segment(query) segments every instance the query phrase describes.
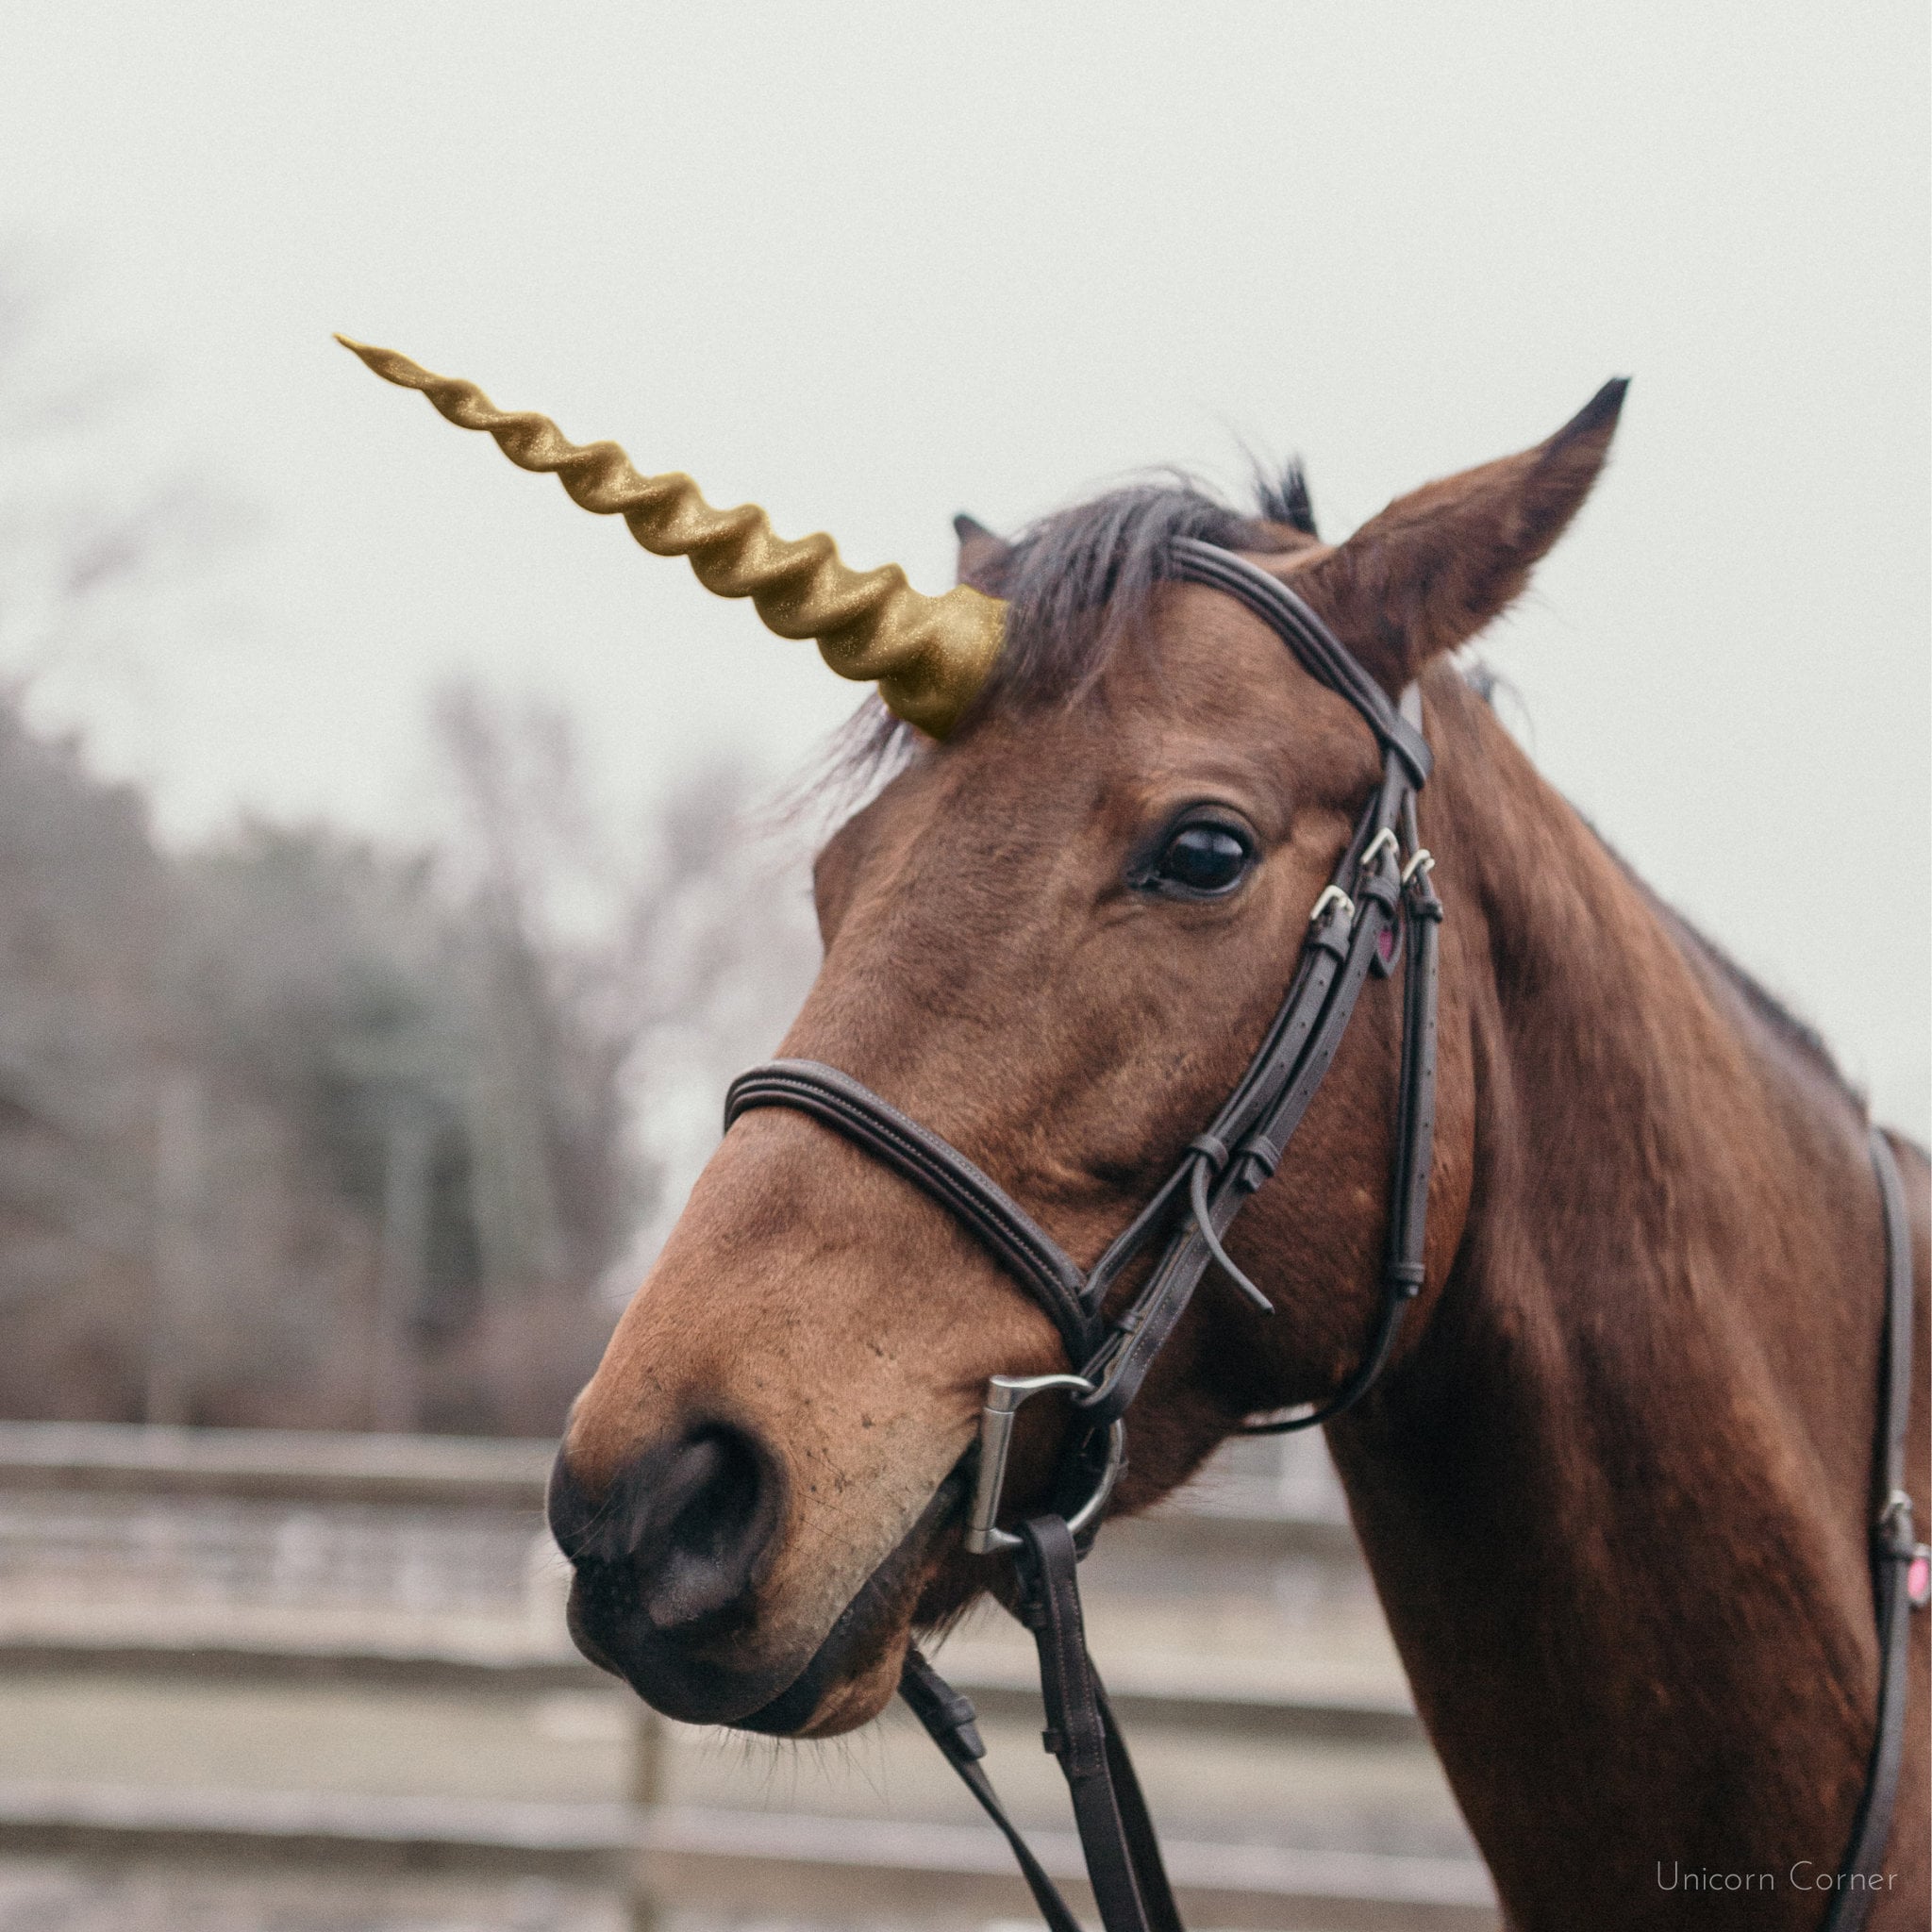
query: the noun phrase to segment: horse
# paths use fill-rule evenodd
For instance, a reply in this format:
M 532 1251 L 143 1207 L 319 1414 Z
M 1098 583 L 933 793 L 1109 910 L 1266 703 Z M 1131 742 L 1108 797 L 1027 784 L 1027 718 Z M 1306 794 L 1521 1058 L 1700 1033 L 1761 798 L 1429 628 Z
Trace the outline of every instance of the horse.
M 1603 472 L 1624 393 L 1615 383 L 1545 442 L 1402 495 L 1339 544 L 1322 541 L 1298 474 L 1239 511 L 1183 483 L 1115 491 L 1004 541 L 962 519 L 958 589 L 921 600 L 896 573 L 847 573 L 824 538 L 785 546 L 755 510 L 711 512 L 684 476 L 640 478 L 612 444 L 572 445 L 543 418 L 497 412 L 479 391 L 359 346 L 370 364 L 699 573 L 852 675 L 890 679 L 853 756 L 875 785 L 815 859 L 823 965 L 779 1051 L 846 1074 L 959 1154 L 1084 1271 L 1154 1197 L 1256 1055 L 1386 764 L 1361 710 L 1304 665 L 1250 605 L 1170 567 L 1186 543 L 1216 545 L 1293 593 L 1391 703 L 1413 688 L 1433 766 L 1414 810 L 1441 908 L 1426 1227 L 1406 1317 L 1371 1388 L 1324 1426 L 1350 1513 L 1424 1724 L 1514 1927 L 1645 1927 L 1699 1923 L 1798 1929 L 1847 1911 L 1841 1870 L 1873 1763 L 1882 1666 L 1869 1539 L 1886 1354 L 1887 1215 L 1865 1108 L 1817 1039 L 1653 893 L 1531 765 L 1457 655 L 1515 600 Z M 758 1108 L 731 1124 L 569 1417 L 550 1493 L 553 1531 L 575 1568 L 571 1624 L 582 1651 L 674 1719 L 809 1739 L 866 1724 L 899 1689 L 916 1643 L 983 1596 L 1024 1596 L 1010 1555 L 970 1548 L 965 1525 L 989 1381 L 1074 1371 L 1063 1329 L 974 1227 L 852 1138 L 792 1108 Z M 1108 1516 L 1146 1510 L 1255 1418 L 1321 1403 L 1356 1374 L 1379 1330 L 1408 961 L 1384 950 L 1294 1136 L 1145 1374 Z M 1927 1923 L 1927 1627 L 1913 1617 L 1895 1830 L 1855 1910 L 1883 1928 Z M 1078 1411 L 1057 1394 L 1018 1414 L 1004 1484 L 1008 1515 L 1052 1508 Z M 1926 1335 L 1928 1158 L 1887 1135 L 1909 1207 L 1891 1273 Z M 1924 1502 L 1928 1365 L 1910 1355 L 1908 1490 Z

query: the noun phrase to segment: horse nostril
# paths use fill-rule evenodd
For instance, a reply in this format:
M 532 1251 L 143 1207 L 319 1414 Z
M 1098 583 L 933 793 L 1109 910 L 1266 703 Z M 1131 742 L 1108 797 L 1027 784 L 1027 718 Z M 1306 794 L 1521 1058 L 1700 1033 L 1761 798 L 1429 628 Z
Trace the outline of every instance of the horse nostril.
M 608 1483 L 594 1491 L 579 1481 L 561 1454 L 550 1488 L 549 1513 L 553 1535 L 578 1571 L 578 1601 L 594 1624 L 619 1626 L 640 1611 L 658 1632 L 679 1629 L 723 1611 L 746 1594 L 775 1533 L 782 1483 L 774 1457 L 749 1433 L 728 1425 L 707 1423 L 646 1449 Z
M 673 1455 L 658 1478 L 648 1508 L 649 1527 L 635 1555 L 644 1607 L 653 1624 L 662 1630 L 687 1624 L 723 1609 L 744 1592 L 769 1540 L 776 1512 L 766 1506 L 774 1485 L 765 1479 L 761 1457 L 748 1437 L 728 1427 L 709 1427 L 689 1438 Z
M 747 1594 L 773 1542 L 781 1512 L 782 1475 L 775 1457 L 752 1433 L 727 1424 L 707 1422 L 646 1448 L 605 1485 L 588 1486 L 571 1470 L 567 1451 L 560 1453 L 550 1487 L 548 1511 L 553 1536 L 577 1570 L 576 1612 L 592 1637 L 601 1630 L 613 1641 L 640 1613 L 658 1632 L 677 1631 L 726 1609 Z

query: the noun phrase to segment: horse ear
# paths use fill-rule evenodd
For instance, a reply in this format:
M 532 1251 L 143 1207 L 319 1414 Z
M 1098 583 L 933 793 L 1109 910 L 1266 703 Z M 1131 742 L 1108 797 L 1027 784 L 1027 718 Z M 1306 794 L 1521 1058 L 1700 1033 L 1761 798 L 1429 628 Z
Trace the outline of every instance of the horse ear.
M 971 516 L 962 512 L 953 520 L 958 541 L 957 581 L 992 594 L 998 594 L 1011 546 Z
M 1525 452 L 1442 479 L 1395 500 L 1340 545 L 1290 578 L 1393 695 L 1432 658 L 1465 642 L 1507 607 L 1524 588 L 1533 566 L 1550 549 L 1578 510 L 1602 469 L 1627 386 L 1626 377 L 1607 382 L 1580 412 L 1547 441 Z

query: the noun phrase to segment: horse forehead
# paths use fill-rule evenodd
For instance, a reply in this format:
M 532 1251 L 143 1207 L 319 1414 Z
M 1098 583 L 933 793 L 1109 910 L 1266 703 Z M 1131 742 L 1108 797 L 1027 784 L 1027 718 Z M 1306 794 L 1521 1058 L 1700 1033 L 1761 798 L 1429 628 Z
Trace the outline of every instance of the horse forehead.
M 1324 734 L 1353 717 L 1344 704 L 1307 673 L 1268 625 L 1236 601 L 1207 587 L 1174 583 L 1162 588 L 1141 623 L 1119 640 L 1087 689 L 1075 697 L 1024 700 L 959 746 L 959 776 L 991 791 L 1005 782 L 1040 800 L 1084 792 L 1090 799 L 1126 786 L 1151 769 L 1211 752 L 1264 751 L 1275 759 L 1291 741 Z
M 1348 704 L 1309 674 L 1267 625 L 1234 601 L 1204 587 L 1175 585 L 1161 593 L 1141 636 L 1123 644 L 1090 691 L 1075 699 L 1035 706 L 997 720 L 950 774 L 951 808 L 1009 810 L 1058 830 L 1069 818 L 1133 820 L 1186 780 L 1244 791 L 1275 791 L 1291 774 L 1307 775 L 1315 793 L 1349 793 L 1373 777 L 1378 765 L 1375 742 Z
M 1262 622 L 1233 600 L 1204 587 L 1177 584 L 1162 589 L 1141 633 L 1121 644 L 1091 689 L 1079 696 L 1023 703 L 996 713 L 941 751 L 897 800 L 885 799 L 871 856 L 902 891 L 915 879 L 963 882 L 966 873 L 1061 853 L 1074 865 L 1091 846 L 1128 837 L 1187 784 L 1274 800 L 1297 772 L 1312 780 L 1311 792 L 1348 791 L 1374 773 L 1374 743 L 1347 705 L 1310 675 Z
M 1347 703 L 1310 673 L 1265 620 L 1233 598 L 1207 585 L 1174 584 L 1164 587 L 1151 611 L 1145 650 L 1123 655 L 1117 667 L 1109 667 L 1109 685 L 1115 703 L 1138 721 L 1198 724 L 1240 741 L 1266 739 L 1278 750 L 1291 744 L 1316 746 L 1335 736 L 1338 725 L 1346 741 L 1370 746 Z

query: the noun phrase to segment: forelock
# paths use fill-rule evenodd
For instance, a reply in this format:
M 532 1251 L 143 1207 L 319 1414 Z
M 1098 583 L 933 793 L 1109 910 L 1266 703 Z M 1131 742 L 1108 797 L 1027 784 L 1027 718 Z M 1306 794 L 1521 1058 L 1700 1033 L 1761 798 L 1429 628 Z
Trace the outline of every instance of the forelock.
M 1169 480 L 1132 485 L 1045 518 L 1021 533 L 1002 562 L 991 589 L 1007 600 L 1006 641 L 984 701 L 990 705 L 1026 705 L 1065 699 L 1091 686 L 1123 641 L 1141 632 L 1155 591 L 1172 576 L 1171 551 L 1175 539 L 1190 538 L 1233 549 L 1275 549 L 1288 533 L 1235 510 L 1190 477 L 1176 476 Z
M 1240 512 L 1182 472 L 1124 487 L 1045 517 L 1023 530 L 990 567 L 974 575 L 975 586 L 1007 601 L 1005 638 L 998 660 L 974 709 L 1025 708 L 1073 699 L 1094 684 L 1122 644 L 1141 633 L 1156 591 L 1172 577 L 1172 545 L 1184 536 L 1231 549 L 1266 552 L 1296 549 L 1312 541 L 1312 518 L 1299 464 L 1275 480 L 1258 475 L 1257 510 Z M 923 740 L 870 699 L 835 741 L 821 770 L 795 795 L 854 808 L 919 754 Z

